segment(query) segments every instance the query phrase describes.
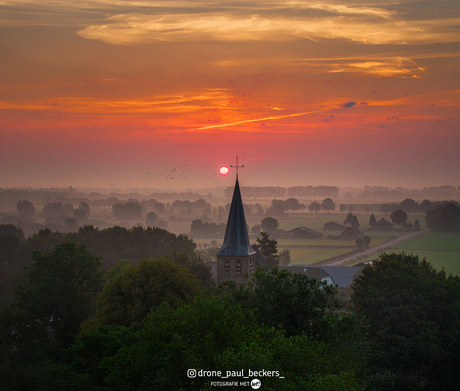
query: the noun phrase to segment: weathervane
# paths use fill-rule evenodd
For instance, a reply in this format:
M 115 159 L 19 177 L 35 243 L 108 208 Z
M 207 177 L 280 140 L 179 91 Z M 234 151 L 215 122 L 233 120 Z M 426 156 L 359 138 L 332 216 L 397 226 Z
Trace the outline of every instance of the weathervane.
M 230 165 L 231 168 L 236 168 L 236 175 L 238 178 L 238 168 L 242 168 L 245 166 L 243 165 L 239 166 L 238 163 L 238 156 L 236 156 L 236 166 Z

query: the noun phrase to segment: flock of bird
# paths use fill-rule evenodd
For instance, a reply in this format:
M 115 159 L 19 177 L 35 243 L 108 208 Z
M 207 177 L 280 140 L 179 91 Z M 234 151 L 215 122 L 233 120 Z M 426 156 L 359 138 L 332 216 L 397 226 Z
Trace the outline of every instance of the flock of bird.
M 158 171 L 151 174 L 147 172 L 145 179 L 149 179 L 154 177 L 153 176 L 161 177 L 159 176 L 161 176 L 167 179 L 173 180 L 177 178 L 187 178 L 189 175 L 188 165 L 187 164 L 185 165 L 180 167 L 176 167 L 171 169 Z M 115 187 L 117 185 L 113 183 L 110 183 L 110 187 L 111 186 Z M 130 182 L 133 178 L 129 178 Z
M 188 165 L 185 165 L 178 168 L 173 168 L 169 170 L 164 170 L 158 171 L 152 174 L 154 177 L 154 175 L 163 176 L 164 178 L 173 180 L 176 178 L 185 178 L 189 176 Z M 145 179 L 149 179 L 151 177 L 149 172 L 147 175 Z

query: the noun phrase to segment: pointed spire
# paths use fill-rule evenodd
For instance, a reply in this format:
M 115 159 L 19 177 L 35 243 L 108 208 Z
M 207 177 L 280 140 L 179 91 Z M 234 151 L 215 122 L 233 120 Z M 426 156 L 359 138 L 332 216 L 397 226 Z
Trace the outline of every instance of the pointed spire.
M 217 255 L 224 256 L 245 256 L 254 255 L 255 253 L 254 249 L 250 245 L 246 222 L 244 212 L 243 204 L 238 179 L 238 175 L 237 177 L 233 195 L 223 244 Z

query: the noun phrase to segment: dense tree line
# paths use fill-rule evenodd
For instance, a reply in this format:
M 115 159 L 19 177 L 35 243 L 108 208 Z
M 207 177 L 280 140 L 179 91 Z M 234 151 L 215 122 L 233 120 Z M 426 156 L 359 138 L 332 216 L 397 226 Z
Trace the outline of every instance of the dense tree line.
M 191 234 L 195 236 L 218 237 L 222 237 L 225 233 L 226 227 L 226 223 L 219 223 L 221 224 L 204 222 L 200 219 L 196 219 L 191 222 Z
M 246 284 L 225 283 L 215 289 L 206 289 L 181 263 L 185 255 L 175 255 L 175 260 L 162 258 L 146 259 L 133 266 L 120 261 L 108 273 L 109 280 L 103 288 L 100 259 L 80 244 L 66 242 L 56 246 L 48 253 L 34 253 L 32 262 L 26 270 L 24 283 L 17 293 L 15 305 L 0 310 L 0 389 L 5 390 L 134 390 L 209 389 L 211 380 L 222 380 L 215 377 L 187 377 L 188 369 L 223 371 L 278 371 L 279 375 L 260 377 L 264 389 L 333 391 L 410 390 L 457 390 L 459 381 L 460 345 L 459 320 L 460 278 L 435 271 L 428 262 L 407 254 L 383 254 L 379 261 L 365 267 L 352 284 L 353 307 L 347 310 L 337 299 L 337 287 L 299 273 L 293 274 L 285 270 L 263 268 L 255 271 Z M 20 234 L 10 227 L 10 235 Z
M 134 227 L 130 229 L 117 226 L 110 228 L 102 229 L 89 225 L 80 228 L 77 232 L 69 233 L 53 232 L 49 229 L 42 229 L 37 233 L 25 239 L 22 231 L 13 225 L 3 225 L 0 228 L 0 302 L 8 302 L 17 285 L 21 282 L 23 268 L 30 265 L 32 253 L 37 250 L 43 253 L 51 252 L 56 245 L 69 241 L 85 245 L 88 251 L 100 257 L 103 269 L 110 269 L 119 259 L 127 259 L 132 263 L 137 263 L 142 259 L 183 253 L 192 260 L 195 256 L 194 251 L 196 247 L 195 243 L 185 235 L 176 235 L 160 228 L 150 228 Z

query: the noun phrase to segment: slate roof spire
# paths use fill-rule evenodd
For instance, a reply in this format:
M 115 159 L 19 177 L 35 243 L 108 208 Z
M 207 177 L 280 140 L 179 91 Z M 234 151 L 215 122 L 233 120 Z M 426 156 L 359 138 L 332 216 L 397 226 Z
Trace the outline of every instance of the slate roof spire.
M 217 254 L 219 256 L 247 256 L 256 254 L 256 253 L 250 244 L 244 212 L 243 204 L 237 174 L 236 181 L 229 213 L 223 244 Z

